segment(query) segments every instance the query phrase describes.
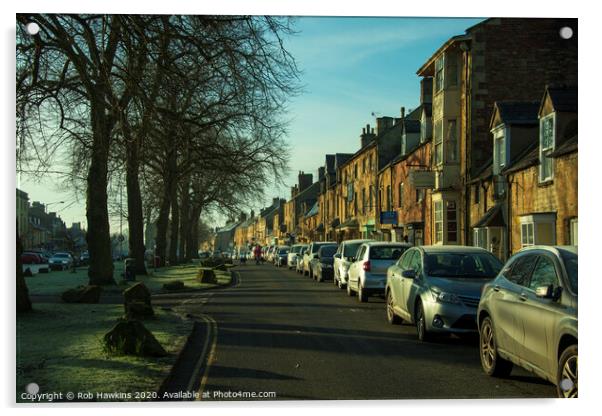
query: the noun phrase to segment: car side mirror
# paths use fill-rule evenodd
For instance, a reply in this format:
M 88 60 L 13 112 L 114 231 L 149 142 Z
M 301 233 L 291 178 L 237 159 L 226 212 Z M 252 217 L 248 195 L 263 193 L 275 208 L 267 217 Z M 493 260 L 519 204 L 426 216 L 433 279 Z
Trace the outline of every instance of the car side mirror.
M 409 269 L 407 270 L 405 270 L 401 272 L 402 277 L 411 279 L 415 279 L 417 275 L 416 274 L 415 270 Z
M 338 253 L 334 255 L 334 258 L 341 259 L 341 255 L 342 254 Z
M 542 298 L 549 299 L 554 299 L 557 292 L 557 291 L 554 290 L 554 286 L 552 285 L 548 285 L 544 286 L 541 286 L 536 288 L 536 296 Z
M 319 255 L 318 254 L 314 254 L 313 257 L 314 259 L 318 259 L 319 257 Z

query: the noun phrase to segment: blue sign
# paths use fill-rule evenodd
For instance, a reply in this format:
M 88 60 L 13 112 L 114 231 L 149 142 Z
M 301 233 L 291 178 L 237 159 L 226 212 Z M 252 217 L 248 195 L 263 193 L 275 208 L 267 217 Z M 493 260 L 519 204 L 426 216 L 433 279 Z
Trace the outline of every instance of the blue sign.
M 380 213 L 380 223 L 383 224 L 391 224 L 396 225 L 398 224 L 397 211 L 384 211 Z

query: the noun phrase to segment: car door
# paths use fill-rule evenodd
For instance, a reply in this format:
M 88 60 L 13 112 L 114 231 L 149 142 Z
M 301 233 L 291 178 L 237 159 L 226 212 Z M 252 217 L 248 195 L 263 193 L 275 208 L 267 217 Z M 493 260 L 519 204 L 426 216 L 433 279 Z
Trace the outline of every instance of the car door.
M 333 270 L 335 278 L 338 279 L 339 277 L 339 270 L 341 262 L 342 252 L 343 254 L 344 243 L 341 243 L 338 247 L 333 260 Z
M 537 261 L 537 252 L 522 254 L 512 264 L 509 270 L 503 272 L 503 279 L 498 279 L 494 282 L 493 293 L 491 300 L 490 305 L 497 345 L 499 349 L 516 356 L 519 352 L 524 339 L 524 329 L 520 315 L 524 312 L 523 308 L 524 302 L 521 297 L 528 284 L 530 275 Z
M 402 277 L 402 272 L 409 269 L 412 259 L 416 254 L 416 250 L 409 250 L 405 253 L 404 253 L 398 262 L 392 274 L 392 278 L 391 291 L 396 309 L 398 309 L 405 314 L 407 311 L 407 303 L 405 300 L 403 292 L 403 285 L 406 278 Z
M 364 244 L 358 250 L 354 261 L 351 265 L 349 269 L 349 280 L 348 284 L 350 284 L 352 289 L 357 290 L 358 286 L 359 276 L 360 271 L 359 269 L 363 262 L 362 260 L 366 252 L 367 248 Z
M 551 369 L 555 368 L 556 354 L 556 345 L 554 341 L 554 324 L 561 316 L 566 314 L 568 306 L 563 304 L 561 298 L 557 299 L 537 296 L 536 291 L 538 287 L 551 285 L 555 288 L 560 287 L 560 265 L 552 254 L 542 253 L 539 257 L 531 275 L 528 286 L 523 292 L 523 313 L 520 315 L 524 329 L 524 341 L 519 355 L 540 372 L 550 374 Z

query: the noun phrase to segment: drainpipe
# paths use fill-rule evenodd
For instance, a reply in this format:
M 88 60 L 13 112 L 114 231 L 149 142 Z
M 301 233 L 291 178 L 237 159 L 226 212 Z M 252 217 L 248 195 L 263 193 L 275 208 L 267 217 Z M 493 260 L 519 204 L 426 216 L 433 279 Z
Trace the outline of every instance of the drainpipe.
M 469 45 L 463 42 L 464 58 L 465 101 L 464 105 L 465 147 L 465 161 L 464 190 L 464 218 L 464 244 L 469 245 L 470 216 L 469 212 L 470 208 L 470 191 L 467 179 L 470 175 L 469 169 L 471 153 L 469 143 L 469 137 L 471 137 L 470 122 L 470 118 L 469 113 L 471 97 L 471 84 L 470 75 L 468 67 L 469 59 Z

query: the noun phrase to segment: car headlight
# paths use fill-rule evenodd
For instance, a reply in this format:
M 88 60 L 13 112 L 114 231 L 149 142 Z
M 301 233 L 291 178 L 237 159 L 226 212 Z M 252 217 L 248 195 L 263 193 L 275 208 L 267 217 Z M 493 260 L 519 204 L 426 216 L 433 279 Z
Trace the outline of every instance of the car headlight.
M 431 293 L 433 297 L 433 300 L 437 302 L 444 303 L 459 304 L 460 302 L 459 298 L 454 294 L 434 289 L 431 289 Z

